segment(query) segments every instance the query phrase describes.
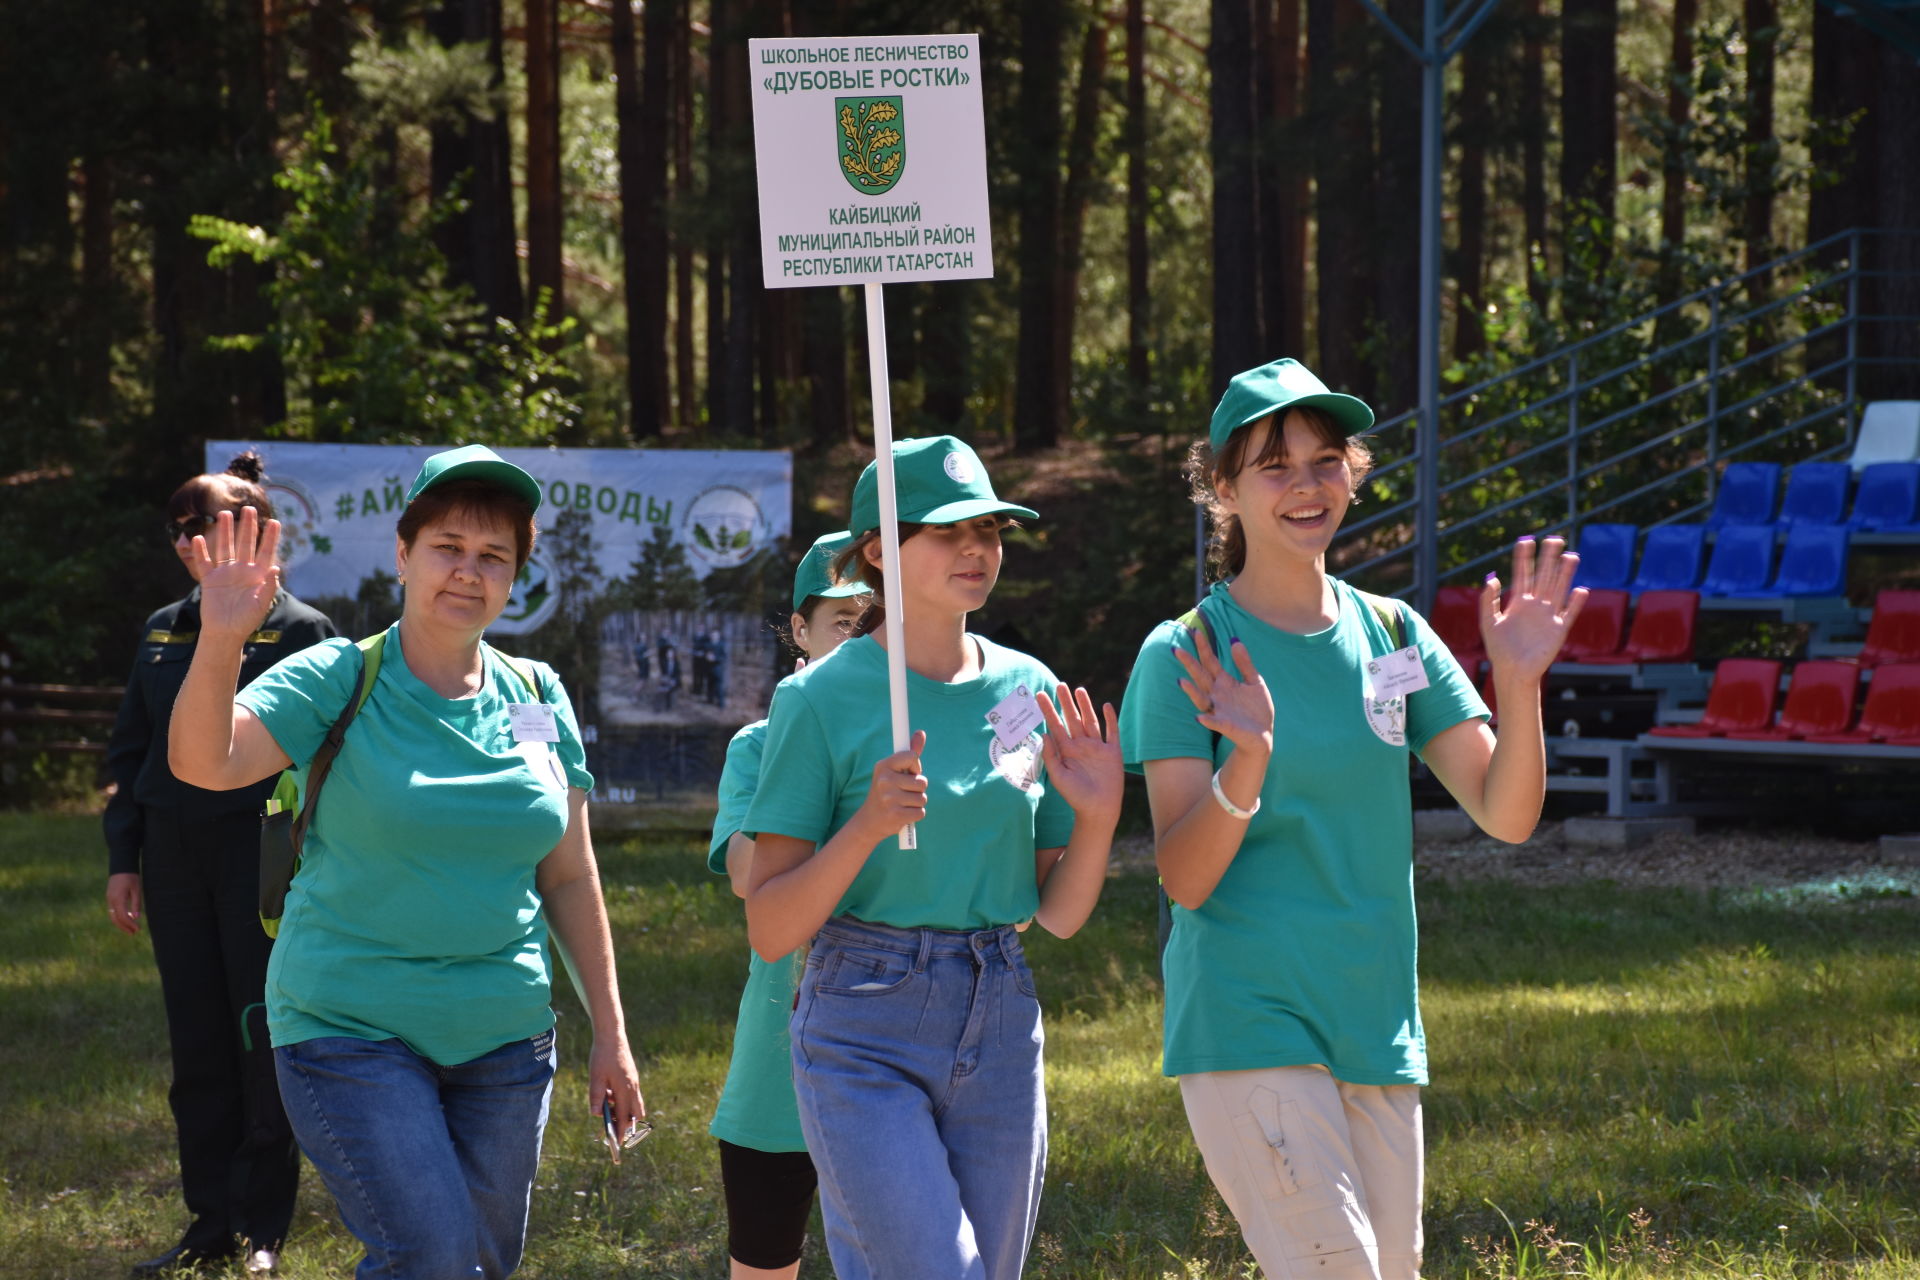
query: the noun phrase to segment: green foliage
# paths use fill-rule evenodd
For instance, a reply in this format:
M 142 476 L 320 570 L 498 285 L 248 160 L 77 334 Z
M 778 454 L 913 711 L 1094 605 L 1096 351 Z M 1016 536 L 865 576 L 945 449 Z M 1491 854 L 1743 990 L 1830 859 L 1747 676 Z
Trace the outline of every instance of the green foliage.
M 322 115 L 304 137 L 295 157 L 274 181 L 288 195 L 288 212 L 276 232 L 205 214 L 193 216 L 190 233 L 209 242 L 208 261 L 218 267 L 243 259 L 273 266 L 274 278 L 264 291 L 276 314 L 267 332 L 214 339 L 215 346 L 236 351 L 271 345 L 287 368 L 288 416 L 270 430 L 290 438 L 350 442 L 464 441 L 523 445 L 555 442 L 578 422 L 580 411 L 570 392 L 571 319 L 549 323 L 543 298 L 527 326 L 485 316 L 467 288 L 447 285 L 443 260 L 431 237 L 431 225 L 449 210 L 431 210 L 425 225 L 408 225 L 399 202 L 366 155 L 347 153 L 334 142 L 330 123 Z

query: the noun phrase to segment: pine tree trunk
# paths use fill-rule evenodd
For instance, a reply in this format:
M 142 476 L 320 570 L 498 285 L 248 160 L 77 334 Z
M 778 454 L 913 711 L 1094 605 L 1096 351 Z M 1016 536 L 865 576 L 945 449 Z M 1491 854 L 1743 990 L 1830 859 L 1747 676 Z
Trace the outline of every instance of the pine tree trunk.
M 1541 0 L 1525 0 L 1519 115 L 1522 130 L 1523 208 L 1526 277 L 1530 299 L 1537 310 L 1545 314 L 1549 305 L 1544 260 L 1549 246 L 1545 170 L 1547 106 L 1544 86 L 1543 51 L 1546 23 L 1541 10 Z
M 1614 220 L 1614 194 L 1617 183 L 1617 0 L 1563 0 L 1561 23 L 1562 127 L 1561 184 L 1563 237 L 1587 216 L 1597 216 L 1601 224 L 1593 242 L 1594 270 L 1604 266 L 1610 255 L 1611 228 Z
M 1743 0 L 1743 23 L 1747 36 L 1744 158 L 1746 191 L 1744 214 L 1744 232 L 1747 270 L 1753 270 L 1773 257 L 1772 223 L 1780 144 L 1774 135 L 1775 68 L 1779 21 L 1774 0 Z M 1757 276 L 1749 284 L 1750 293 L 1757 298 L 1767 294 L 1767 280 Z
M 1872 162 L 1878 172 L 1878 226 L 1908 234 L 1877 237 L 1879 252 L 1873 266 L 1888 273 L 1879 292 L 1879 314 L 1906 318 L 1901 322 L 1874 325 L 1880 332 L 1872 350 L 1884 362 L 1870 369 L 1862 384 L 1867 398 L 1920 399 L 1920 326 L 1911 319 L 1920 315 L 1920 233 L 1920 196 L 1920 99 L 1920 61 L 1888 40 L 1880 42 L 1876 112 L 1879 154 Z
M 707 220 L 706 273 L 706 340 L 708 429 L 711 434 L 725 431 L 729 422 L 728 381 L 722 374 L 727 352 L 727 250 L 729 242 L 723 217 L 711 216 Z M 717 207 L 730 170 L 729 139 L 731 125 L 728 119 L 730 61 L 726 56 L 734 0 L 711 0 L 709 12 L 707 107 L 707 205 Z
M 1686 149 L 1684 142 L 1689 126 L 1692 101 L 1693 26 L 1697 19 L 1697 0 L 1675 0 L 1672 24 L 1666 105 L 1667 136 L 1663 148 L 1661 234 L 1661 263 L 1658 300 L 1664 304 L 1680 296 L 1679 260 L 1686 244 Z
M 1058 371 L 1055 413 L 1059 422 L 1071 421 L 1072 352 L 1083 254 L 1085 217 L 1091 194 L 1107 57 L 1108 25 L 1097 13 L 1089 19 L 1081 50 L 1063 196 L 1062 233 L 1054 362 Z
M 1375 202 L 1372 212 L 1374 281 L 1378 346 L 1379 380 L 1375 403 L 1392 413 L 1413 406 L 1417 400 L 1420 318 L 1421 119 L 1419 111 L 1400 100 L 1402 86 L 1419 81 L 1419 70 L 1396 44 L 1375 35 L 1380 49 L 1375 58 L 1379 153 L 1375 173 Z M 1388 0 L 1387 11 L 1404 32 L 1418 32 L 1422 16 L 1420 0 Z
M 435 229 L 436 242 L 447 261 L 450 280 L 468 284 L 490 315 L 518 321 L 526 314 L 516 244 L 507 121 L 500 107 L 483 116 L 468 115 L 459 123 L 437 123 L 431 131 L 430 180 L 434 201 L 442 201 L 458 186 L 467 207 L 452 212 Z M 442 0 L 428 15 L 429 28 L 443 48 L 463 43 L 487 44 L 491 86 L 497 93 L 504 83 L 503 41 L 500 0 Z
M 526 110 L 526 177 L 527 191 L 528 289 L 536 307 L 544 296 L 548 321 L 558 320 L 565 312 L 562 248 L 563 243 L 560 147 L 558 0 L 525 0 L 527 105 Z
M 698 394 L 694 331 L 694 237 L 681 230 L 672 234 L 674 281 L 675 422 L 683 428 L 691 427 L 697 415 Z M 673 170 L 675 209 L 689 210 L 696 192 L 692 147 L 694 98 L 691 52 L 691 15 L 684 12 L 672 31 L 671 73 L 674 102 L 673 137 Z
M 1018 180 L 1018 325 L 1014 425 L 1015 442 L 1023 449 L 1048 448 L 1057 442 L 1060 430 L 1057 344 L 1060 238 L 1061 83 L 1063 71 L 1064 0 L 1029 0 L 1020 9 L 1021 68 L 1019 90 L 1021 130 L 1016 161 Z
M 1372 157 L 1370 107 L 1371 97 L 1365 78 L 1365 11 L 1345 0 L 1308 0 L 1309 103 L 1315 135 L 1317 312 L 1317 372 L 1331 388 L 1363 388 L 1367 377 L 1363 362 L 1371 277 L 1369 266 Z
M 1144 0 L 1126 0 L 1126 31 L 1127 53 L 1125 144 L 1127 159 L 1126 225 L 1127 294 L 1128 304 L 1127 357 L 1128 374 L 1136 405 L 1144 404 L 1150 379 L 1149 332 L 1151 317 L 1149 288 L 1148 189 Z
M 1311 152 L 1298 121 L 1301 111 L 1301 0 L 1277 0 L 1270 15 L 1272 22 L 1266 62 L 1270 94 L 1264 116 L 1259 168 L 1263 282 L 1262 305 L 1268 355 L 1298 355 L 1304 351 L 1305 260 L 1307 217 L 1305 176 L 1311 172 Z
M 1452 349 L 1456 360 L 1468 360 L 1484 349 L 1484 284 L 1486 251 L 1487 181 L 1492 52 L 1469 45 L 1462 54 L 1462 84 L 1458 107 L 1460 157 L 1457 202 L 1456 300 Z
M 1213 0 L 1210 6 L 1212 22 L 1208 52 L 1211 116 L 1210 155 L 1213 182 L 1212 233 L 1212 272 L 1213 278 L 1211 391 L 1216 395 L 1235 374 L 1263 363 L 1266 346 L 1260 323 L 1259 213 L 1254 175 L 1254 151 L 1258 114 L 1254 81 L 1254 26 L 1251 0 Z
M 80 302 L 82 309 L 78 330 L 80 349 L 76 356 L 80 404 L 87 414 L 103 418 L 112 404 L 112 314 L 116 292 L 113 246 L 115 228 L 113 166 L 104 155 L 88 155 L 82 163 Z
M 1814 244 L 1851 228 L 1875 225 L 1878 215 L 1878 138 L 1880 122 L 1876 109 L 1879 77 L 1878 40 L 1857 22 L 1837 14 L 1823 4 L 1814 5 L 1810 115 L 1832 122 L 1859 118 L 1847 139 L 1826 130 L 1816 135 L 1810 161 L 1819 176 L 1809 195 L 1807 241 Z M 1820 252 L 1817 261 L 1831 270 L 1847 257 L 1850 249 L 1844 240 Z

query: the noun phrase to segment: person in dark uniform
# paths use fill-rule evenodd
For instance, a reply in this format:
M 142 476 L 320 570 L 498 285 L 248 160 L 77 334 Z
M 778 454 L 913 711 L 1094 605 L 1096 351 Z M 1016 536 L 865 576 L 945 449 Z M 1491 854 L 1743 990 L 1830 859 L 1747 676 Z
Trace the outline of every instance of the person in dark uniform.
M 133 1267 L 135 1277 L 212 1267 L 239 1255 L 248 1273 L 272 1271 L 294 1210 L 299 1156 L 281 1104 L 262 1001 L 271 943 L 258 918 L 259 815 L 275 779 L 236 791 L 210 792 L 179 782 L 168 768 L 166 736 L 172 707 L 194 652 L 200 605 L 198 585 L 190 594 L 148 618 L 108 750 L 108 767 L 117 786 L 104 814 L 109 861 L 107 904 L 113 926 L 132 936 L 146 915 L 162 986 L 174 1072 L 168 1098 L 176 1121 L 182 1189 L 192 1220 L 176 1246 Z M 183 564 L 193 574 L 192 538 L 210 528 L 217 514 L 251 506 L 270 516 L 260 457 L 250 451 L 235 458 L 225 473 L 196 476 L 177 489 L 168 505 L 168 535 Z M 247 645 L 239 683 L 244 686 L 285 656 L 337 634 L 328 618 L 282 590 Z

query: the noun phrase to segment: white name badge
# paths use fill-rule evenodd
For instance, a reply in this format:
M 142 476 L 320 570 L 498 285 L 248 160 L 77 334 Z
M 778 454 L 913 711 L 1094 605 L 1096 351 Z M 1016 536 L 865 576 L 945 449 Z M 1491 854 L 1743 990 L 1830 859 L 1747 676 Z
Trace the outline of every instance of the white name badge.
M 1002 750 L 1010 750 L 1022 742 L 1041 724 L 1042 718 L 1036 699 L 1025 685 L 1019 685 L 1014 692 L 1004 699 L 985 715 Z
M 1408 646 L 1367 662 L 1367 672 L 1375 696 L 1382 699 L 1411 693 L 1427 688 L 1430 683 L 1416 647 Z
M 552 743 L 558 741 L 557 724 L 552 706 L 540 703 L 508 703 L 508 711 L 511 731 L 515 742 L 543 742 Z

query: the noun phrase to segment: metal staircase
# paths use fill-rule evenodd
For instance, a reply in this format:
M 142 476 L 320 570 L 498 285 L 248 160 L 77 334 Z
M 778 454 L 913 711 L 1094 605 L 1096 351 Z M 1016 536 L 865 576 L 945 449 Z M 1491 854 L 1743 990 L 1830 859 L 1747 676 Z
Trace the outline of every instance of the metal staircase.
M 1791 462 L 1842 455 L 1855 438 L 1863 377 L 1876 367 L 1911 363 L 1912 341 L 1888 341 L 1920 329 L 1920 315 L 1893 313 L 1883 301 L 1886 280 L 1920 278 L 1920 230 L 1854 230 L 1843 232 L 1440 398 L 1435 467 L 1420 467 L 1415 409 L 1386 420 L 1375 433 L 1376 452 L 1383 457 L 1331 557 L 1329 569 L 1373 590 L 1414 597 L 1427 608 L 1440 581 L 1474 581 L 1503 564 L 1512 539 L 1524 533 L 1563 533 L 1576 543 L 1581 524 L 1598 519 L 1650 525 L 1704 518 L 1722 465 L 1745 458 Z M 1434 582 L 1420 582 L 1420 476 L 1435 475 Z

